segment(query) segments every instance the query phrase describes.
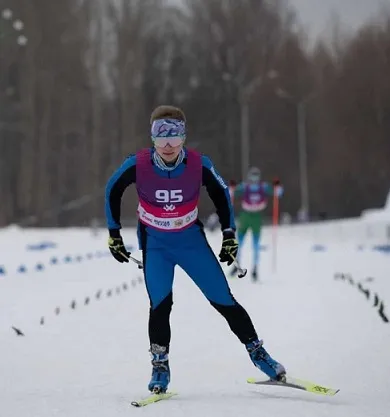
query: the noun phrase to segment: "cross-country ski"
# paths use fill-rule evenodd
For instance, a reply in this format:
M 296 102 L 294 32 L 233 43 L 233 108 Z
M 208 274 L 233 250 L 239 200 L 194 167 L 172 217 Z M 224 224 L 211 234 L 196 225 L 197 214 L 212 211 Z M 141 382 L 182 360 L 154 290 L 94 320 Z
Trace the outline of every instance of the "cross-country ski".
M 178 394 L 175 392 L 165 392 L 167 393 L 154 394 L 150 394 L 150 395 L 139 400 L 133 401 L 131 403 L 132 406 L 137 407 L 145 407 L 145 406 L 153 404 L 160 401 L 167 400 Z
M 267 385 L 278 386 L 297 389 L 303 390 L 311 393 L 328 396 L 333 396 L 341 390 L 322 386 L 313 382 L 286 376 L 285 380 L 281 381 L 273 380 L 259 380 L 255 378 L 248 378 L 247 381 L 249 384 L 262 385 Z

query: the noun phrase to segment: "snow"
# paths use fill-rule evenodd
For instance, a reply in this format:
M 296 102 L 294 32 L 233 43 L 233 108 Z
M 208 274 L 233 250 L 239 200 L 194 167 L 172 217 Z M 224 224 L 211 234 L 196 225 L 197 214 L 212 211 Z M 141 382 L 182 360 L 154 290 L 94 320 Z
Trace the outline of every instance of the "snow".
M 387 385 L 390 372 L 390 324 L 382 321 L 373 305 L 355 286 L 334 278 L 336 272 L 348 273 L 380 296 L 387 308 L 390 302 L 389 255 L 373 251 L 367 245 L 359 252 L 357 246 L 365 243 L 358 232 L 353 239 L 347 221 L 340 232 L 340 224 L 325 224 L 314 231 L 312 226 L 286 226 L 278 231 L 277 272 L 272 271 L 271 230 L 264 231 L 264 243 L 269 249 L 262 253 L 261 283 L 252 284 L 250 278 L 228 279 L 233 293 L 250 314 L 269 352 L 284 364 L 291 375 L 342 390 L 334 397 L 326 397 L 279 387 L 260 387 L 246 384 L 246 377 L 264 377 L 251 363 L 244 348 L 230 331 L 223 319 L 209 304 L 180 268 L 176 272 L 172 318 L 171 369 L 172 374 L 171 389 L 180 393 L 178 397 L 141 409 L 131 407 L 130 402 L 144 396 L 151 371 L 147 335 L 148 299 L 136 264 L 119 264 L 109 255 L 67 264 L 49 265 L 50 257 L 106 251 L 107 232 L 103 231 L 94 237 L 88 229 L 23 230 L 12 228 L 0 230 L 0 263 L 8 272 L 0 277 L 0 417 L 116 417 L 136 415 L 236 417 L 242 415 L 305 417 L 388 416 L 390 407 Z M 41 252 L 26 251 L 26 246 L 41 241 L 55 241 L 58 247 Z M 32 265 L 38 261 L 46 265 L 43 271 L 15 272 L 21 263 Z M 243 251 L 242 265 L 251 269 L 251 246 L 248 238 Z M 127 245 L 136 245 L 135 230 L 128 229 L 123 234 Z M 218 251 L 221 237 L 217 232 L 208 235 L 211 245 Z M 325 245 L 326 252 L 312 252 L 314 243 Z M 12 326 L 22 331 L 26 336 L 16 336 Z M 72 301 L 76 301 L 76 308 L 70 308 Z M 96 293 L 100 290 L 102 295 L 97 300 Z M 137 249 L 133 256 L 141 257 Z

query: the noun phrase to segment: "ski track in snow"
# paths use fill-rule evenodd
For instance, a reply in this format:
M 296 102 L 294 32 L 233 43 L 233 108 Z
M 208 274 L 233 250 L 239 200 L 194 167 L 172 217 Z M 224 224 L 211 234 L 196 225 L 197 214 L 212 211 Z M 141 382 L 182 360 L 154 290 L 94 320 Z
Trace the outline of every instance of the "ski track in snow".
M 278 244 L 278 269 L 272 273 L 271 252 L 261 253 L 260 283 L 252 284 L 249 277 L 229 280 L 234 297 L 248 310 L 268 351 L 284 364 L 290 375 L 342 390 L 334 397 L 326 397 L 280 387 L 257 387 L 246 384 L 247 377 L 264 377 L 250 362 L 245 349 L 230 331 L 224 321 L 180 268 L 176 268 L 170 361 L 172 377 L 170 389 L 179 393 L 177 397 L 140 409 L 131 407 L 130 402 L 146 395 L 151 370 L 147 337 L 148 299 L 143 283 L 139 283 L 140 272 L 134 264 L 120 264 L 110 257 L 66 265 L 51 266 L 44 271 L 25 274 L 10 273 L 0 279 L 0 417 L 117 417 L 138 415 L 235 417 L 239 416 L 338 417 L 380 417 L 389 415 L 390 401 L 387 384 L 390 372 L 390 325 L 382 322 L 374 308 L 356 288 L 334 279 L 335 272 L 350 272 L 356 281 L 372 275 L 376 280 L 366 284 L 390 304 L 389 256 L 370 252 L 359 253 L 350 246 L 332 241 L 326 253 L 310 252 L 311 242 L 305 237 L 281 232 Z M 17 266 L 21 259 L 32 261 L 49 259 L 52 254 L 79 253 L 89 250 L 106 250 L 106 231 L 94 238 L 87 229 L 21 231 L 6 229 L 0 232 L 0 265 Z M 40 253 L 26 252 L 25 244 L 48 238 L 58 243 L 58 249 Z M 248 238 L 243 250 L 242 265 L 251 269 L 251 246 Z M 135 231 L 125 229 L 123 236 L 127 244 L 136 245 Z M 210 244 L 218 251 L 220 243 L 220 233 L 209 234 Z M 263 243 L 271 245 L 271 234 L 266 229 Z M 11 326 L 24 331 L 25 337 L 17 337 Z M 95 296 L 98 290 L 102 291 L 99 301 Z M 69 307 L 74 299 L 76 303 L 75 310 Z M 90 297 L 89 305 L 84 305 L 85 297 Z M 127 292 L 122 287 L 125 282 L 128 286 Z

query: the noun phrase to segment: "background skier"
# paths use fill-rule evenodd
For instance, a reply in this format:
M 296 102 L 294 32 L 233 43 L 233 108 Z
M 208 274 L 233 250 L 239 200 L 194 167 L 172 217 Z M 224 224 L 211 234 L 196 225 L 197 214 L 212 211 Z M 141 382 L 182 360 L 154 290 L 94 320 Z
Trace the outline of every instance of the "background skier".
M 283 188 L 277 180 L 272 184 L 261 180 L 261 173 L 260 169 L 256 167 L 251 167 L 248 173 L 246 181 L 236 185 L 232 181 L 231 186 L 231 192 L 235 199 L 239 198 L 241 201 L 241 210 L 238 216 L 238 229 L 237 233 L 239 248 L 242 249 L 242 245 L 247 232 L 250 230 L 252 234 L 253 262 L 252 278 L 255 282 L 258 277 L 258 268 L 260 257 L 260 250 L 261 234 L 263 222 L 263 213 L 268 203 L 268 198 L 273 196 L 275 192 L 279 198 L 283 193 Z M 238 268 L 234 267 L 231 273 L 232 276 L 236 274 Z M 239 250 L 238 256 L 239 258 L 241 250 Z

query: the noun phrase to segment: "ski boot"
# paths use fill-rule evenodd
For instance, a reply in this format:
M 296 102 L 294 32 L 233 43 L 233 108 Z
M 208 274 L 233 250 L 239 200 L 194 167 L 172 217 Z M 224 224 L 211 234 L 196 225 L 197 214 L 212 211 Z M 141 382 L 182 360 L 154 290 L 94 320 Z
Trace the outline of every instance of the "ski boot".
M 148 386 L 149 391 L 157 394 L 166 392 L 170 381 L 170 372 L 168 355 L 166 347 L 161 346 L 154 344 L 152 344 L 150 349 L 152 360 L 151 362 L 153 367 L 151 380 Z
M 246 345 L 246 348 L 254 365 L 268 376 L 270 379 L 280 381 L 285 381 L 286 370 L 283 365 L 274 360 L 263 347 L 263 341 L 256 340 Z

